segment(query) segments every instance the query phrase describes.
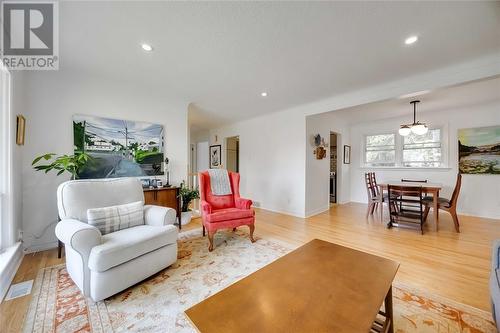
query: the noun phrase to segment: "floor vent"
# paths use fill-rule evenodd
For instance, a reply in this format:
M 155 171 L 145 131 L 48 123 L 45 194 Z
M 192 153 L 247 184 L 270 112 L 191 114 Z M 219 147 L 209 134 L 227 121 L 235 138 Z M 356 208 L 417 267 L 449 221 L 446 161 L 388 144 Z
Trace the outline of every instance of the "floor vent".
M 6 301 L 20 297 L 22 297 L 30 294 L 32 289 L 33 284 L 33 280 L 28 280 L 30 281 L 26 281 L 19 283 L 11 285 L 11 286 L 5 298 L 5 302 Z

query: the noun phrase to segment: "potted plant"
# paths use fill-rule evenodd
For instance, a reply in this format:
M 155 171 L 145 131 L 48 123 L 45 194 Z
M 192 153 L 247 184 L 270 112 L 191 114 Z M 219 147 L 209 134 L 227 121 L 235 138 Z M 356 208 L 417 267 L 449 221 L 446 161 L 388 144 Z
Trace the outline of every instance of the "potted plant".
M 56 157 L 56 153 L 49 153 L 42 155 L 38 157 L 33 160 L 32 165 L 36 171 L 43 171 L 47 173 L 52 170 L 57 171 L 58 176 L 66 172 L 70 173 L 72 175 L 72 179 L 77 179 L 79 173 L 87 164 L 92 158 L 91 156 L 86 153 L 82 152 L 77 154 L 71 155 L 63 155 Z M 51 163 L 47 164 L 40 164 L 40 161 L 48 161 L 54 158 L 54 159 Z
M 189 189 L 189 188 L 185 186 L 184 181 L 181 185 L 180 191 L 180 195 L 182 203 L 181 210 L 181 224 L 183 225 L 187 224 L 191 221 L 192 217 L 192 211 L 189 210 L 189 205 L 193 199 L 195 199 L 199 198 L 199 193 L 198 189 Z

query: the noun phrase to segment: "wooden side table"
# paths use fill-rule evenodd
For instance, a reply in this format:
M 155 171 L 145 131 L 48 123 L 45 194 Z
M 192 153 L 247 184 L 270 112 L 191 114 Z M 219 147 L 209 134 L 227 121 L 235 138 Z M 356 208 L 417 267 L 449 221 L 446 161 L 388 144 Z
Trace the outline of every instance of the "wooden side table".
M 178 226 L 180 231 L 181 227 L 181 210 L 180 191 L 180 187 L 164 187 L 162 188 L 155 188 L 151 189 L 147 188 L 144 189 L 144 197 L 146 205 L 154 205 L 172 208 L 176 210 L 178 221 Z

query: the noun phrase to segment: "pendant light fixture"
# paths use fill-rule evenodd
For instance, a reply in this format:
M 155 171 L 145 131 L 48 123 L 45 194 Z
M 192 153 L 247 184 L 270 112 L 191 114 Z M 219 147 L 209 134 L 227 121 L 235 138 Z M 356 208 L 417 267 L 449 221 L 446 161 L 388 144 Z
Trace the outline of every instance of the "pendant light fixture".
M 416 135 L 423 135 L 427 133 L 428 132 L 428 128 L 425 123 L 420 123 L 420 122 L 416 120 L 416 104 L 420 102 L 419 100 L 415 100 L 410 102 L 410 104 L 413 104 L 413 116 L 414 114 L 413 123 L 411 124 L 404 124 L 400 126 L 399 133 L 402 136 L 406 136 L 410 134 L 410 133 L 414 133 Z

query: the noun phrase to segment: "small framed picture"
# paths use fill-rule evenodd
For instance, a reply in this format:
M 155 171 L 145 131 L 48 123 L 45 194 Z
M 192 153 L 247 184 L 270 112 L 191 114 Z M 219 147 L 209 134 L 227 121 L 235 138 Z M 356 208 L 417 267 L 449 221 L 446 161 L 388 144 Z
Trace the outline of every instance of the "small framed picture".
M 220 168 L 221 164 L 221 145 L 213 145 L 211 146 L 210 147 L 210 154 L 209 158 L 210 162 L 210 168 L 212 169 L 216 168 Z
M 347 145 L 344 145 L 344 154 L 343 163 L 346 164 L 350 164 L 350 158 L 351 150 L 351 146 Z
M 16 136 L 16 144 L 19 145 L 24 145 L 25 139 L 25 118 L 21 115 L 17 115 L 17 119 Z
M 148 178 L 144 178 L 140 180 L 142 184 L 142 187 L 145 188 L 149 188 L 150 186 L 150 179 Z

